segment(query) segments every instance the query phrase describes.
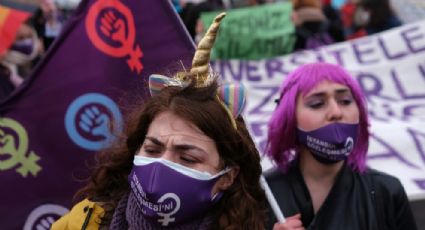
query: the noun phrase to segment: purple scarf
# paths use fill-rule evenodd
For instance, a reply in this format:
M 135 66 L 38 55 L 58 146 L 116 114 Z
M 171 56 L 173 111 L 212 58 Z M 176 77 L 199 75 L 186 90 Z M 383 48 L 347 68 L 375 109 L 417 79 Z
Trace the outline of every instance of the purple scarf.
M 203 218 L 194 220 L 188 223 L 182 224 L 181 226 L 171 227 L 163 227 L 149 221 L 143 218 L 143 215 L 140 209 L 135 202 L 137 202 L 132 192 L 130 192 L 123 196 L 117 205 L 114 212 L 109 229 L 114 230 L 121 230 L 126 229 L 133 230 L 137 230 L 141 229 L 146 230 L 211 230 L 213 221 L 211 216 L 207 216 Z

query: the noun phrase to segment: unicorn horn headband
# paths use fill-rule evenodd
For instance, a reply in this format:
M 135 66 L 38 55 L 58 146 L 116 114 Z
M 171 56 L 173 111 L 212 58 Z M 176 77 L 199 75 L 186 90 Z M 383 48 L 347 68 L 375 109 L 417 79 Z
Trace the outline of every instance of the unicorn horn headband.
M 222 13 L 215 17 L 213 22 L 200 42 L 199 42 L 193 58 L 192 65 L 189 76 L 196 79 L 188 79 L 186 74 L 177 74 L 175 77 L 171 78 L 161 75 L 154 74 L 149 77 L 149 87 L 151 95 L 153 96 L 158 93 L 164 88 L 170 86 L 176 86 L 184 88 L 189 84 L 191 80 L 195 80 L 195 87 L 204 87 L 208 85 L 212 77 L 209 71 L 209 63 L 211 50 L 213 46 L 222 20 L 226 15 L 226 13 Z M 235 120 L 241 113 L 245 104 L 246 96 L 246 91 L 243 85 L 234 83 L 232 84 L 227 83 L 220 86 L 217 93 L 217 100 L 222 106 L 228 114 L 234 128 L 237 129 L 237 126 Z
M 222 13 L 215 17 L 213 22 L 204 36 L 199 43 L 196 51 L 193 58 L 192 65 L 190 72 L 196 76 L 197 76 L 197 82 L 201 85 L 206 84 L 210 75 L 209 72 L 209 66 L 210 54 L 216 38 L 217 36 L 219 27 L 222 20 L 226 15 L 226 13 Z

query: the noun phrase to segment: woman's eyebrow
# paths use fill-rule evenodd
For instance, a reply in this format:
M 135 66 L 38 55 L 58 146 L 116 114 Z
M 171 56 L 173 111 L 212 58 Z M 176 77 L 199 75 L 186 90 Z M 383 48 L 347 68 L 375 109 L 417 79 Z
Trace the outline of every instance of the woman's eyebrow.
M 313 93 L 305 96 L 305 98 L 310 98 L 319 97 L 323 97 L 327 94 L 324 92 L 315 92 L 317 93 Z
M 196 150 L 200 151 L 204 153 L 206 153 L 207 152 L 203 149 L 197 146 L 188 144 L 177 144 L 179 145 L 174 145 L 172 146 L 173 150 L 181 151 L 188 150 Z M 165 144 L 163 143 L 158 139 L 154 137 L 148 136 L 145 139 L 152 142 L 154 144 L 163 147 L 165 147 Z
M 313 94 L 306 95 L 306 98 L 311 97 L 321 97 L 326 96 L 326 92 L 322 91 L 318 91 L 320 92 L 311 93 Z M 347 88 L 341 88 L 343 89 L 338 89 L 334 90 L 335 94 L 344 94 L 348 92 L 349 94 L 350 92 L 351 91 Z
M 336 89 L 335 92 L 337 94 L 341 94 L 350 93 L 350 90 L 346 88 L 342 89 Z
M 181 150 L 179 151 L 186 150 L 198 150 L 205 153 L 205 151 L 201 148 L 197 146 L 188 144 L 177 144 L 179 145 L 174 145 L 173 148 L 175 150 Z
M 150 141 L 154 144 L 164 147 L 165 146 L 164 143 L 163 143 L 158 139 L 154 137 L 147 136 L 145 139 Z

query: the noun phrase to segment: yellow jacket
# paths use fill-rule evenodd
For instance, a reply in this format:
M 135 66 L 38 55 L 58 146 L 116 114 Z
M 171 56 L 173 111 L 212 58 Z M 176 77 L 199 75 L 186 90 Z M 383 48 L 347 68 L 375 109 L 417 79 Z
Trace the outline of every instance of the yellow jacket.
M 57 221 L 52 225 L 51 230 L 98 230 L 101 222 L 100 218 L 104 215 L 104 209 L 100 205 L 95 202 L 89 201 L 87 198 L 74 206 L 70 212 L 63 216 Z

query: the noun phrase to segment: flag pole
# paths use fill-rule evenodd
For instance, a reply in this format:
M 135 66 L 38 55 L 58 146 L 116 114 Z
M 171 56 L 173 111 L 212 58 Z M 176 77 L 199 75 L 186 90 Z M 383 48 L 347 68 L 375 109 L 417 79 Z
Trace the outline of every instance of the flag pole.
M 266 197 L 279 223 L 283 223 L 286 221 L 282 211 L 281 210 L 268 184 L 263 175 L 261 175 L 260 180 L 260 184 L 264 190 L 265 191 Z

